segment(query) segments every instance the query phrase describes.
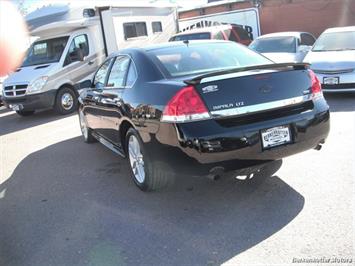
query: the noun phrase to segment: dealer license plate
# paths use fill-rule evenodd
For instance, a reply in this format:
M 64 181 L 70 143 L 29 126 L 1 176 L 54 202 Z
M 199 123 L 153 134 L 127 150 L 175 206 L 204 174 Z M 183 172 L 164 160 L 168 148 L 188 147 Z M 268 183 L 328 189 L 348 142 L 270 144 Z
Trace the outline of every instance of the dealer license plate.
M 288 126 L 280 126 L 276 127 L 264 130 L 261 132 L 262 142 L 263 148 L 265 149 L 285 144 L 291 142 L 291 137 L 290 130 Z
M 333 85 L 338 84 L 339 84 L 339 77 L 324 77 L 323 80 L 323 84 Z

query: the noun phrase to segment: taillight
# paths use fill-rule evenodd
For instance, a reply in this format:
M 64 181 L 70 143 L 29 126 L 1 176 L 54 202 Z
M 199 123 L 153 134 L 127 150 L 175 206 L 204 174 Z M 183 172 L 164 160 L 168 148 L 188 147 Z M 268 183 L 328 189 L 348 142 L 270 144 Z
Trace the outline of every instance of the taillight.
M 205 119 L 210 118 L 209 113 L 205 105 L 193 86 L 187 86 L 178 91 L 168 103 L 163 111 L 163 115 L 161 121 L 166 122 L 188 122 L 192 121 Z
M 312 84 L 311 89 L 312 94 L 313 98 L 323 97 L 321 86 L 321 84 L 318 78 L 315 73 L 311 70 L 308 70 L 310 75 Z

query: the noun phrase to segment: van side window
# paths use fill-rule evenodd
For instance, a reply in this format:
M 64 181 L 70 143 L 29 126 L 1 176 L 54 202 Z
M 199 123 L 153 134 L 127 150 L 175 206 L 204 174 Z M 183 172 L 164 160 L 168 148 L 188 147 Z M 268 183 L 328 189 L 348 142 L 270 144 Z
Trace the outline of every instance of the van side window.
M 82 57 L 87 56 L 89 53 L 89 49 L 88 38 L 86 34 L 85 34 L 77 36 L 73 39 L 69 47 L 68 54 L 65 60 L 64 66 L 65 65 L 67 65 L 73 62 L 78 61 L 79 61 L 81 56 Z
M 126 56 L 120 56 L 115 59 L 115 61 L 111 69 L 108 80 L 107 85 L 107 87 L 119 88 L 123 88 L 130 61 L 130 58 Z
M 162 28 L 162 23 L 159 21 L 154 21 L 156 22 L 152 22 L 152 27 L 153 33 L 161 32 L 163 31 Z
M 105 86 L 105 82 L 107 74 L 108 71 L 112 60 L 112 58 L 110 58 L 102 64 L 95 74 L 95 75 L 94 79 L 93 84 L 95 88 L 102 88 Z
M 142 36 L 147 36 L 147 30 L 146 23 L 144 22 L 133 22 L 131 23 L 125 23 L 123 24 L 124 30 L 124 36 L 126 40 L 130 38 L 132 38 Z

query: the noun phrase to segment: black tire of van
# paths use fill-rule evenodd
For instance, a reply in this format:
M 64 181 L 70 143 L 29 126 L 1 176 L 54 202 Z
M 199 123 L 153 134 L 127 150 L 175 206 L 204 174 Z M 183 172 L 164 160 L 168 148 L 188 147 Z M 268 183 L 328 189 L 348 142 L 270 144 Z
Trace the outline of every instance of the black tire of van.
M 77 95 L 74 90 L 68 87 L 62 87 L 58 92 L 56 96 L 54 108 L 56 112 L 62 115 L 70 114 L 76 110 L 77 110 L 78 106 L 78 99 Z
M 27 111 L 19 110 L 21 111 L 16 111 L 16 112 L 18 115 L 26 117 L 24 116 L 30 116 L 34 114 L 36 112 L 34 111 Z

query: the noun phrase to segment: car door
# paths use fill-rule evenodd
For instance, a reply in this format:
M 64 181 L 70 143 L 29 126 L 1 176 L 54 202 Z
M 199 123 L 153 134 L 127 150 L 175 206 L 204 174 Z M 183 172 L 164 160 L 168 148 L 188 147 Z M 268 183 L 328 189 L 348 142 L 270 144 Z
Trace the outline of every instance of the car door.
M 128 74 L 131 62 L 131 58 L 126 55 L 121 55 L 116 57 L 109 72 L 106 85 L 103 89 L 98 104 L 100 110 L 102 122 L 98 133 L 117 147 L 121 148 L 119 129 L 120 124 L 122 120 L 124 113 L 124 108 L 122 98 L 122 96 L 126 89 L 128 89 L 127 82 L 130 78 Z
M 88 125 L 88 127 L 96 131 L 100 129 L 102 123 L 100 107 L 98 105 L 103 89 L 106 85 L 109 70 L 113 62 L 113 58 L 109 58 L 100 66 L 94 75 L 91 87 L 92 88 L 86 89 L 85 93 L 83 93 L 84 111 Z

